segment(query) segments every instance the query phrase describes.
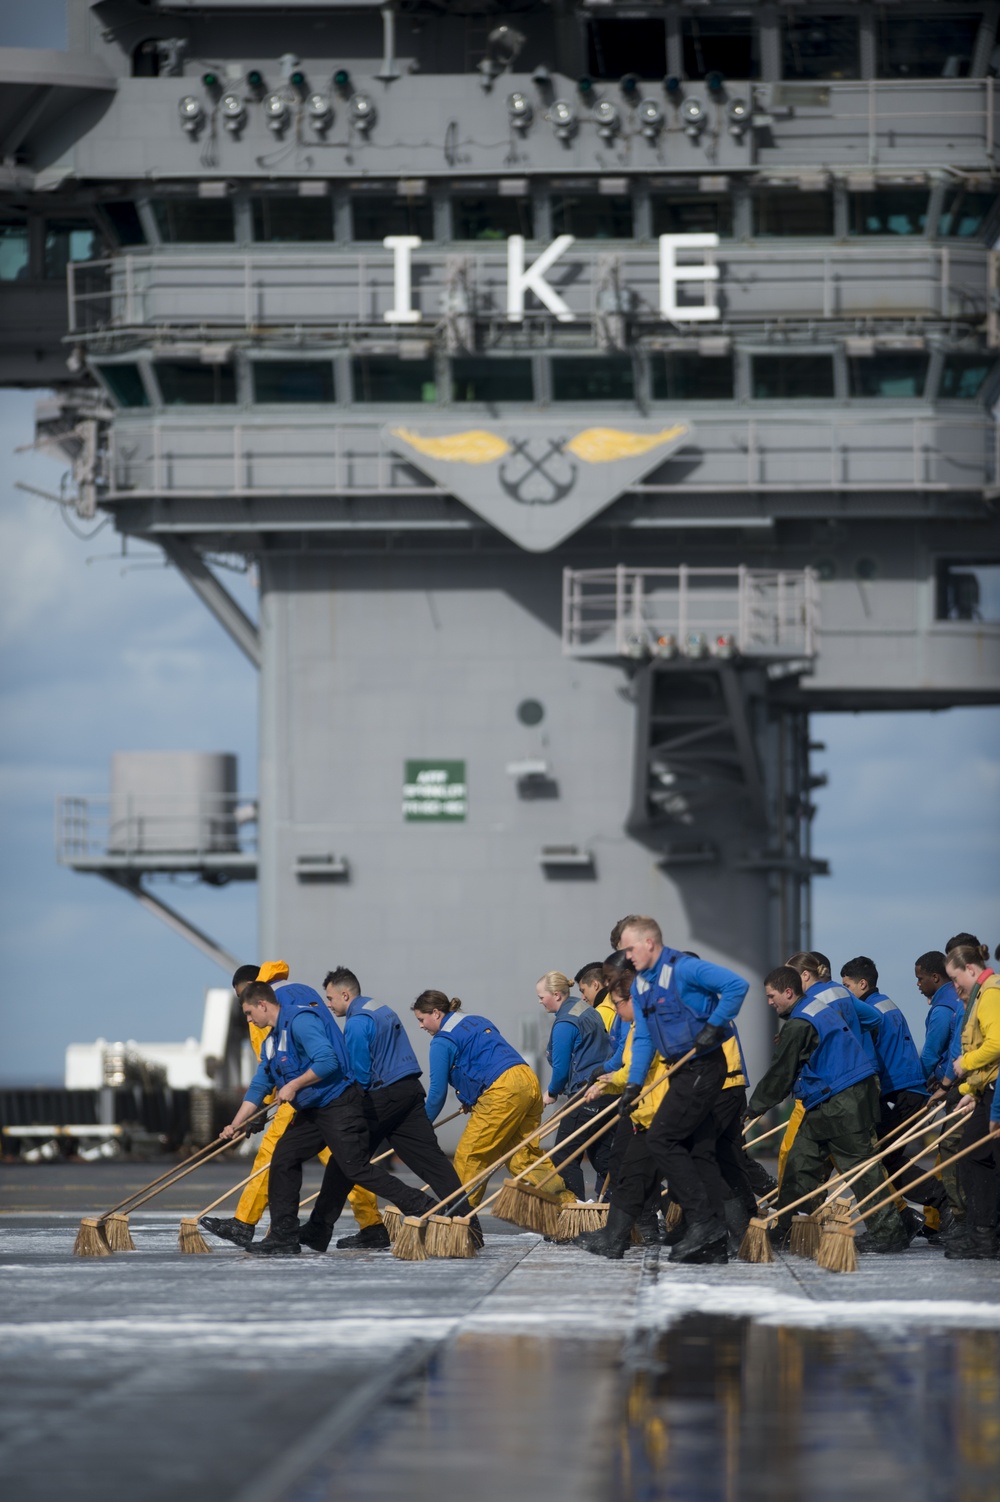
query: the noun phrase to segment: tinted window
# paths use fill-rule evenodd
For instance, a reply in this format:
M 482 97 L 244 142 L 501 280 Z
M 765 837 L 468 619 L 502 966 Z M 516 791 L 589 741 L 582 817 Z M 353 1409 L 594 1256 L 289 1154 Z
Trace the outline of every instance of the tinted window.
M 754 195 L 754 235 L 761 237 L 829 236 L 833 234 L 833 201 L 831 193 L 793 190 L 766 191 Z
M 660 78 L 667 72 L 665 26 L 663 20 L 658 18 L 590 19 L 588 31 L 588 71 L 596 77 L 617 79 L 632 71 L 647 79 Z
M 131 246 L 145 243 L 145 236 L 135 204 L 127 200 L 102 203 L 101 208 L 111 226 L 119 245 L 124 246 Z
M 992 361 L 985 353 L 949 354 L 944 362 L 940 388 L 940 396 L 960 400 L 973 400 L 978 397 L 981 388 L 992 366 Z
M 682 21 L 684 71 L 687 79 L 704 79 L 709 72 L 718 71 L 727 79 L 749 79 L 758 77 L 758 53 L 756 27 L 753 19 L 748 16 L 706 17 L 687 17 Z
M 139 367 L 134 364 L 107 364 L 99 367 L 101 377 L 117 403 L 123 407 L 145 407 L 149 405 L 149 398 L 141 378 Z
M 0 226 L 0 281 L 25 280 L 29 275 L 29 241 L 27 223 L 18 225 L 4 224 Z
M 926 225 L 928 200 L 927 189 L 901 187 L 880 189 L 875 191 L 851 193 L 849 197 L 849 233 L 856 236 L 875 235 L 896 235 L 909 236 L 922 234 Z
M 923 394 L 928 364 L 928 355 L 918 352 L 883 352 L 870 357 L 850 358 L 849 363 L 851 396 L 867 398 L 920 398 Z
M 258 242 L 295 242 L 328 241 L 333 238 L 333 221 L 332 202 L 329 197 L 263 196 L 252 199 L 253 227 L 254 240 Z
M 254 399 L 257 403 L 328 403 L 334 401 L 334 382 L 333 367 L 331 361 L 292 361 L 277 360 L 254 362 L 252 366 Z
M 94 260 L 100 255 L 100 244 L 95 228 L 85 221 L 47 221 L 45 228 L 44 257 L 44 275 L 48 278 L 61 278 L 65 276 L 68 263 Z
M 937 620 L 1000 622 L 1000 563 L 970 559 L 961 561 L 955 560 L 939 563 L 937 571 Z
M 359 356 L 352 361 L 354 402 L 391 403 L 436 402 L 437 393 L 433 359 L 403 360 L 390 356 Z
M 759 355 L 752 358 L 752 390 L 754 399 L 775 399 L 790 400 L 808 398 L 831 398 L 834 394 L 833 358 L 828 355 L 781 355 Z
M 979 235 L 986 219 L 996 203 L 996 195 L 988 192 L 979 192 L 958 188 L 947 195 L 939 221 L 939 234 L 946 237 L 971 238 Z
M 161 239 L 168 243 L 226 243 L 234 240 L 234 226 L 232 204 L 229 200 L 205 199 L 155 199 L 151 205 Z
M 231 365 L 205 364 L 189 361 L 159 361 L 154 367 L 164 405 L 210 405 L 235 403 L 236 398 L 234 369 Z
M 555 192 L 552 196 L 552 223 L 554 235 L 568 234 L 587 239 L 628 238 L 632 236 L 633 228 L 631 200 L 627 197 L 616 197 L 592 194 L 570 195 Z
M 386 235 L 416 235 L 425 240 L 433 240 L 433 214 L 431 202 L 425 197 L 405 197 L 373 195 L 357 195 L 352 198 L 353 239 L 380 242 Z
M 453 400 L 457 402 L 532 402 L 534 398 L 532 363 L 529 359 L 507 358 L 464 357 L 452 361 L 452 380 Z
M 490 197 L 458 197 L 452 200 L 453 234 L 455 239 L 482 240 L 505 240 L 508 236 L 518 234 L 530 239 L 533 234 L 533 219 L 531 201 L 526 197 Z
M 805 11 L 791 10 L 783 16 L 783 76 L 787 79 L 810 79 L 820 80 L 857 79 L 859 75 L 859 25 L 857 17 L 820 15 Z
M 714 195 L 654 194 L 651 199 L 653 230 L 654 235 L 669 234 L 715 233 L 724 238 L 732 238 L 733 228 L 732 200 L 728 195 Z
M 651 362 L 653 400 L 732 400 L 734 393 L 732 360 L 728 357 L 707 357 L 681 352 L 675 352 L 655 356 Z
M 948 12 L 914 17 L 900 16 L 895 8 L 880 7 L 878 19 L 878 74 L 882 77 L 924 78 L 945 77 L 964 77 L 968 75 L 974 43 L 980 22 L 980 15 L 972 12 L 953 12 L 950 4 L 937 9 Z
M 552 397 L 556 401 L 591 401 L 632 400 L 634 395 L 633 367 L 630 358 L 607 357 L 600 359 L 586 358 L 552 360 Z

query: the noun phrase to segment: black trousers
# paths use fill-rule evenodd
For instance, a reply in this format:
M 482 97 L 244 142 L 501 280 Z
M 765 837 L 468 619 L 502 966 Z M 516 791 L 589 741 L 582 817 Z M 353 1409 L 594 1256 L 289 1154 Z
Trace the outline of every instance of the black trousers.
M 597 1101 L 583 1104 L 563 1118 L 557 1130 L 555 1145 L 551 1152 L 551 1162 L 558 1169 L 566 1187 L 572 1191 L 578 1200 L 586 1199 L 585 1183 L 581 1159 L 577 1158 L 572 1162 L 566 1162 L 592 1134 L 595 1129 L 589 1125 L 595 1116 L 608 1108 L 613 1101 L 600 1097 Z M 587 1149 L 586 1155 L 595 1170 L 599 1189 L 607 1175 L 615 1129 L 615 1117 L 609 1117 L 606 1131 Z M 560 1146 L 567 1137 L 582 1128 L 591 1128 L 584 1131 L 560 1154 Z
M 959 1177 L 966 1201 L 967 1224 L 971 1227 L 983 1230 L 995 1229 L 1000 1192 L 1000 1137 L 993 1138 L 958 1164 Z M 975 1108 L 966 1119 L 961 1144 L 963 1149 L 989 1132 L 989 1121 L 996 1086 L 990 1083 L 979 1095 Z
M 723 1050 L 719 1048 L 686 1064 L 671 1077 L 670 1085 L 647 1133 L 645 1146 L 660 1176 L 666 1179 L 671 1195 L 681 1206 L 690 1220 L 704 1220 L 721 1216 L 725 1193 L 715 1154 L 716 1134 L 714 1111 L 719 1102 L 727 1072 Z
M 732 1086 L 723 1089 L 713 1112 L 713 1120 L 716 1132 L 715 1154 L 718 1168 L 725 1185 L 724 1198 L 738 1199 L 745 1210 L 752 1216 L 757 1215 L 757 1202 L 748 1173 L 749 1164 L 744 1148 L 741 1123 L 746 1110 L 747 1100 L 745 1087 Z
M 928 1096 L 912 1090 L 898 1090 L 880 1096 L 878 1134 L 879 1138 L 900 1127 L 928 1104 Z M 893 1184 L 905 1197 L 907 1186 L 923 1175 L 924 1170 L 916 1164 L 908 1166 L 922 1152 L 922 1145 L 918 1137 L 889 1153 L 883 1160 L 883 1166 L 888 1177 L 893 1178 Z M 923 1181 L 916 1196 L 922 1203 L 939 1210 L 947 1203 L 947 1195 L 942 1183 L 935 1179 Z
M 340 1215 L 352 1185 L 357 1184 L 398 1205 L 405 1215 L 420 1216 L 430 1209 L 435 1202 L 384 1170 L 382 1166 L 370 1164 L 372 1132 L 378 1129 L 377 1119 L 359 1086 L 353 1084 L 328 1105 L 299 1111 L 279 1140 L 272 1158 L 269 1181 L 271 1235 L 279 1239 L 290 1239 L 298 1234 L 298 1213 L 303 1163 L 316 1156 L 326 1146 L 331 1153 L 311 1222 L 330 1228 Z
M 460 1188 L 460 1180 L 451 1162 L 440 1147 L 434 1128 L 427 1116 L 425 1108 L 426 1094 L 418 1078 L 410 1076 L 390 1085 L 366 1092 L 377 1126 L 373 1126 L 370 1145 L 372 1156 L 383 1142 L 388 1143 L 405 1165 L 431 1187 L 437 1202 Z M 450 1215 L 468 1214 L 470 1209 L 463 1198 L 449 1204 L 443 1213 Z
M 620 1137 L 616 1134 L 616 1147 L 622 1146 L 621 1156 L 612 1180 L 610 1200 L 614 1208 L 624 1211 L 634 1220 L 638 1220 L 645 1208 L 660 1209 L 662 1204 L 661 1193 L 662 1175 L 649 1146 L 649 1131 L 634 1126 L 630 1120 L 624 1119 Z

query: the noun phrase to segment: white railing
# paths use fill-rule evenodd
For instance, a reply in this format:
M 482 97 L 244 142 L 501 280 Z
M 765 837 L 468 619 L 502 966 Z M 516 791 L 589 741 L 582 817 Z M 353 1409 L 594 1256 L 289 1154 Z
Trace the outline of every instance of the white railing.
M 231 794 L 207 794 L 183 798 L 58 796 L 56 802 L 56 850 L 58 863 L 71 866 L 90 861 L 140 865 L 163 858 L 197 866 L 207 861 L 219 863 L 220 858 L 246 856 L 256 849 L 256 806 L 251 800 Z
M 815 656 L 819 614 L 818 581 L 813 571 L 699 567 L 631 568 L 622 565 L 608 570 L 564 570 L 563 615 L 563 651 L 570 656 L 609 657 L 743 656 L 763 658 L 798 658 Z

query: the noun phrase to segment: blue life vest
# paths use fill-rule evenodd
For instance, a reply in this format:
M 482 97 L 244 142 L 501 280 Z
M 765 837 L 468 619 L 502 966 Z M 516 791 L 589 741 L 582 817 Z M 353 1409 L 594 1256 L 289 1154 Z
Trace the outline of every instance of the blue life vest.
M 838 998 L 809 997 L 808 993 L 791 1011 L 790 1017 L 803 1019 L 811 1024 L 819 1035 L 819 1042 L 798 1075 L 793 1092 L 808 1111 L 853 1084 L 875 1075 L 876 1070 L 848 1023 Z
M 449 1049 L 449 1081 L 463 1105 L 473 1106 L 484 1092 L 510 1068 L 525 1064 L 524 1060 L 503 1037 L 495 1025 L 484 1017 L 456 1012 L 445 1018 L 437 1036 L 445 1035 L 457 1048 L 457 1055 Z
M 371 1062 L 371 1077 L 367 1089 L 372 1090 L 383 1088 L 407 1077 L 420 1077 L 420 1066 L 401 1021 L 393 1009 L 370 998 L 359 996 L 352 999 L 346 1014 L 345 1023 L 349 1027 L 352 1019 L 362 1013 L 375 1022 L 375 1036 L 370 1046 Z
M 276 1089 L 297 1078 L 311 1067 L 311 1061 L 296 1040 L 294 1029 L 295 1018 L 306 1013 L 318 1019 L 329 1038 L 338 1066 L 334 1072 L 314 1084 L 303 1087 L 296 1093 L 294 1105 L 297 1110 L 327 1105 L 355 1082 L 350 1069 L 344 1037 L 328 1008 L 313 988 L 297 983 L 288 983 L 274 988 L 280 1007 L 279 1017 L 261 1046 L 261 1060 Z
M 820 1000 L 833 1003 L 848 1025 L 873 1067 L 873 1072 L 877 1072 L 877 1062 L 874 1042 L 870 1033 L 863 1031 L 855 1004 L 855 997 L 842 985 L 827 978 L 813 984 L 804 994 L 805 1000 Z
M 586 1084 L 596 1069 L 604 1063 L 610 1052 L 610 1039 L 600 1014 L 587 1002 L 581 998 L 567 997 L 553 1017 L 553 1029 L 557 1023 L 570 1023 L 578 1034 L 573 1044 L 566 1091 L 572 1093 Z M 552 1064 L 552 1037 L 551 1032 L 546 1050 L 547 1061 Z
M 881 1095 L 900 1090 L 908 1090 L 923 1094 L 927 1093 L 923 1069 L 909 1028 L 904 1015 L 897 1005 L 882 993 L 872 993 L 866 999 L 882 1016 L 882 1022 L 875 1040 L 875 1047 Z
M 682 997 L 677 978 L 677 966 L 687 958 L 682 953 L 664 946 L 654 967 L 637 975 L 632 986 L 633 1004 L 642 1010 L 655 1051 L 669 1064 L 686 1054 L 694 1046 L 694 1040 L 718 1002 L 718 994 L 692 987 L 688 995 Z

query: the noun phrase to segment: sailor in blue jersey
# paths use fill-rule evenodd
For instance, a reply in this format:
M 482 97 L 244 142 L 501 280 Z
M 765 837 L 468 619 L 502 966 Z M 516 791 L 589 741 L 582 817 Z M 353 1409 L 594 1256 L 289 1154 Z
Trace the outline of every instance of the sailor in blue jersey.
M 874 1153 L 874 1106 L 870 1085 L 874 1068 L 834 998 L 803 996 L 799 971 L 782 965 L 765 978 L 766 1003 L 784 1020 L 770 1067 L 754 1091 L 748 1107 L 754 1117 L 778 1106 L 793 1092 L 803 1109 L 801 1124 L 788 1153 L 776 1206 L 778 1210 L 826 1182 L 831 1158 L 840 1173 L 849 1173 Z M 904 1251 L 911 1240 L 893 1204 L 871 1215 L 862 1249 L 883 1252 Z M 852 1188 L 860 1200 L 886 1181 L 880 1163 L 863 1174 Z M 779 1215 L 778 1237 L 787 1236 L 791 1214 Z
M 343 1036 L 319 994 L 306 985 L 284 985 L 279 997 L 267 983 L 253 982 L 243 992 L 241 1003 L 244 1014 L 255 1026 L 271 1030 L 262 1043 L 260 1063 L 241 1106 L 220 1137 L 231 1138 L 257 1109 L 273 1088 L 277 1102 L 291 1104 L 297 1114 L 278 1141 L 271 1163 L 269 1193 L 271 1224 L 265 1239 L 246 1248 L 251 1254 L 269 1256 L 297 1255 L 302 1244 L 324 1252 L 329 1244 L 330 1232 L 355 1182 L 399 1206 L 406 1215 L 420 1216 L 433 1206 L 433 1201 L 369 1161 L 371 1129 L 363 1094 L 352 1073 Z M 331 1151 L 320 1194 L 309 1221 L 300 1230 L 298 1212 L 303 1164 L 326 1147 Z
M 444 1199 L 461 1186 L 458 1175 L 442 1150 L 425 1108 L 426 1096 L 420 1078 L 422 1071 L 399 1016 L 392 1008 L 363 995 L 356 974 L 342 966 L 330 971 L 324 979 L 324 993 L 331 1012 L 344 1022 L 344 1035 L 352 1073 L 366 1095 L 370 1109 L 372 1154 L 384 1142 L 391 1146 L 403 1163 L 432 1188 L 436 1200 Z M 375 1245 L 387 1248 L 391 1243 L 383 1225 L 337 1241 L 338 1248 Z M 468 1214 L 468 1205 L 458 1200 L 449 1214 Z
M 584 997 L 572 998 L 572 983 L 561 971 L 549 971 L 536 984 L 536 995 L 540 1005 L 554 1019 L 545 1055 L 551 1067 L 550 1079 L 542 1104 L 552 1105 L 561 1094 L 572 1096 L 604 1072 L 605 1062 L 610 1052 L 610 1037 L 602 1017 Z M 559 1151 L 562 1142 L 585 1127 L 607 1103 L 581 1101 L 577 1108 L 564 1116 L 559 1125 L 551 1159 L 578 1200 L 585 1200 L 586 1192 L 581 1159 L 564 1162 L 592 1133 L 579 1134 L 564 1152 Z M 586 1151 L 596 1173 L 598 1193 L 606 1177 L 614 1134 L 614 1124 L 609 1121 L 606 1130 Z
M 682 1262 L 697 1258 L 707 1247 L 725 1246 L 727 1232 L 722 1203 L 721 1179 L 715 1155 L 716 1134 L 713 1116 L 729 1070 L 723 1047 L 748 989 L 748 983 L 733 972 L 665 946 L 659 926 L 652 918 L 632 918 L 621 933 L 621 947 L 637 973 L 632 988 L 635 1021 L 629 1079 L 622 1096 L 622 1112 L 627 1115 L 640 1091 L 655 1052 L 672 1065 L 694 1048 L 696 1056 L 676 1072 L 649 1128 L 646 1147 L 684 1213 L 687 1225 L 682 1238 L 671 1247 L 670 1260 Z M 638 1192 L 621 1198 L 615 1223 L 621 1236 L 629 1234 L 624 1221 L 638 1219 L 643 1207 Z
M 947 1111 L 955 1110 L 960 1101 L 959 1088 L 951 1073 L 952 1061 L 963 1054 L 961 1040 L 965 1006 L 947 972 L 945 952 L 929 950 L 916 960 L 914 970 L 917 987 L 929 1005 L 923 1046 L 920 1057 L 926 1085 L 930 1091 L 943 1091 Z M 947 1199 L 947 1208 L 938 1212 L 932 1207 L 925 1211 L 928 1229 L 924 1234 L 932 1242 L 951 1231 L 953 1223 L 963 1221 L 966 1213 L 965 1197 L 959 1177 L 960 1164 L 952 1164 L 941 1171 L 941 1180 Z M 965 1122 L 959 1119 L 941 1141 L 937 1153 L 937 1161 L 945 1161 L 959 1150 Z

